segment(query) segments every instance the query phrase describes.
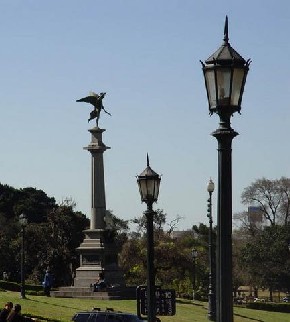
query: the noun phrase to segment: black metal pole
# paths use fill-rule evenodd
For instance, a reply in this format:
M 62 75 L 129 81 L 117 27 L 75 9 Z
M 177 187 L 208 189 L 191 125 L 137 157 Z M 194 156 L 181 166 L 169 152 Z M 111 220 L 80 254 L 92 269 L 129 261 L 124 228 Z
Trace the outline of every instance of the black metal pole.
M 218 140 L 218 192 L 217 215 L 217 241 L 216 264 L 216 316 L 217 322 L 233 322 L 233 306 L 232 283 L 232 151 L 231 147 L 233 138 L 239 134 L 233 130 L 230 125 L 230 120 L 231 114 L 224 113 L 220 114 L 220 126 L 212 135 Z
M 22 240 L 21 257 L 21 298 L 23 299 L 27 298 L 25 296 L 25 274 L 24 267 L 25 259 L 24 248 L 25 232 L 25 228 L 26 227 L 22 226 Z
M 152 203 L 148 202 L 147 205 L 147 211 L 145 211 L 145 215 L 147 220 L 147 296 L 148 318 L 148 322 L 156 322 L 156 316 L 155 293 L 155 279 L 154 256 L 154 240 L 153 221 L 153 217 L 154 213 L 152 207 Z
M 196 276 L 195 272 L 196 268 L 196 259 L 197 258 L 193 257 L 193 301 L 195 298 L 195 292 Z
M 213 244 L 212 233 L 213 235 L 212 228 L 213 221 L 212 218 L 212 192 L 209 192 L 209 200 L 208 198 L 209 206 L 209 211 L 208 215 L 209 221 L 209 283 L 208 304 L 208 319 L 212 321 L 216 321 L 215 312 L 215 289 L 213 281 L 215 280 L 214 277 L 214 259 Z

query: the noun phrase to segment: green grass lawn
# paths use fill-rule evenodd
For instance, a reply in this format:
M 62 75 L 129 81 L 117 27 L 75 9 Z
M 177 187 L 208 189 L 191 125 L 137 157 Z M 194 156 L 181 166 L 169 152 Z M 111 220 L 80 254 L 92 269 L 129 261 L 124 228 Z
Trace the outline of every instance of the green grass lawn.
M 66 298 L 58 298 L 39 296 L 32 296 L 28 295 L 26 299 L 20 299 L 20 293 L 6 291 L 4 292 L 0 292 L 0 299 L 3 307 L 6 301 L 12 301 L 14 304 L 19 303 L 22 307 L 22 313 L 25 315 L 29 315 L 50 321 L 71 321 L 71 318 L 76 312 L 84 310 L 90 310 L 94 307 L 100 307 L 102 310 L 108 307 L 112 307 L 116 310 L 127 312 L 136 313 L 136 301 L 132 300 L 109 300 L 93 300 Z M 176 307 L 176 315 L 168 317 L 160 317 L 162 322 L 170 321 L 175 322 L 192 322 L 196 321 L 200 322 L 204 322 L 208 321 L 207 316 L 207 303 L 195 301 L 188 301 L 178 300 Z M 234 322 L 290 322 L 290 313 L 282 313 L 253 310 L 240 307 L 234 307 Z

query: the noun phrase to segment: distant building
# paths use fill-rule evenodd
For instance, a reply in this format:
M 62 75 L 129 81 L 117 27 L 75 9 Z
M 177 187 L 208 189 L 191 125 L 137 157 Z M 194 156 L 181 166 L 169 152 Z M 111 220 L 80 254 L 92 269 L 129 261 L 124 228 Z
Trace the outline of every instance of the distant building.
M 170 233 L 170 237 L 173 239 L 177 239 L 183 237 L 187 235 L 192 235 L 195 233 L 191 230 L 184 230 L 182 231 L 173 231 Z
M 263 221 L 263 211 L 261 207 L 259 206 L 249 206 L 248 209 L 248 220 L 250 224 L 255 224 L 253 225 L 261 224 Z

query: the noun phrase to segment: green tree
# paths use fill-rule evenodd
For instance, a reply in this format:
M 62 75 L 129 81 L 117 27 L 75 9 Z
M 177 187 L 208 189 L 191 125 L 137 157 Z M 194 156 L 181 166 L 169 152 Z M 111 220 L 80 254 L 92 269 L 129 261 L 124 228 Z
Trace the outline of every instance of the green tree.
M 167 223 L 167 215 L 163 210 L 158 209 L 154 218 L 154 238 L 155 260 L 155 269 L 156 285 L 160 285 L 164 287 L 174 288 L 179 294 L 191 296 L 192 292 L 193 278 L 193 266 L 192 249 L 197 247 L 199 254 L 196 263 L 196 285 L 200 296 L 207 296 L 208 278 L 208 227 L 202 224 L 198 227 L 194 226 L 192 230 L 185 231 L 175 236 L 172 228 L 175 222 Z M 135 285 L 146 284 L 146 271 L 147 267 L 146 218 L 143 217 L 134 219 L 133 222 L 138 225 L 137 233 L 131 234 L 130 237 L 124 245 L 120 254 L 120 263 L 126 274 L 126 280 L 128 284 Z M 164 230 L 166 226 L 169 230 Z M 177 220 L 182 218 L 178 216 Z
M 118 253 L 120 252 L 124 243 L 126 242 L 129 231 L 128 220 L 123 220 L 114 215 L 112 210 L 107 210 L 106 213 L 105 220 L 106 224 L 105 237 L 106 241 L 115 244 L 115 247 Z
M 134 235 L 125 242 L 119 255 L 119 263 L 121 267 L 125 273 L 125 277 L 127 285 L 141 285 L 146 283 L 146 273 L 145 269 L 146 261 L 146 241 L 142 238 L 137 235 Z
M 84 238 L 83 230 L 89 227 L 89 220 L 80 212 L 75 212 L 71 206 L 62 205 L 62 206 L 57 207 L 48 214 L 47 219 L 47 224 L 44 225 L 43 230 L 45 230 L 47 234 L 45 242 L 47 247 L 41 247 L 38 252 L 38 257 L 43 259 L 37 264 L 37 272 L 45 271 L 48 266 L 51 270 L 53 272 L 56 284 L 61 285 L 67 285 L 71 283 L 71 270 L 79 266 L 79 256 L 76 250 Z
M 241 250 L 240 257 L 240 266 L 248 272 L 257 286 L 269 288 L 270 292 L 275 289 L 282 290 L 290 290 L 290 255 L 288 247 L 290 239 L 290 225 L 285 226 L 273 225 L 272 226 L 266 227 L 259 233 L 255 236 L 251 237 L 246 244 Z
M 0 184 L 0 223 L 1 227 L 0 232 L 0 256 L 6 260 L 0 262 L 0 274 L 4 271 L 8 272 L 11 280 L 20 281 L 21 228 L 19 222 L 19 216 L 22 212 L 25 213 L 28 219 L 28 224 L 25 230 L 25 245 L 26 261 L 25 266 L 27 278 L 38 283 L 43 277 L 44 272 L 49 265 L 55 275 L 57 284 L 68 284 L 71 274 L 71 268 L 78 266 L 78 257 L 76 250 L 83 238 L 83 230 L 88 227 L 89 221 L 82 213 L 73 211 L 74 204 L 65 203 L 59 206 L 55 203 L 55 199 L 47 196 L 44 191 L 33 188 L 16 189 L 7 185 Z
M 245 246 L 247 242 L 252 235 L 250 234 L 248 230 L 243 227 L 240 228 L 233 231 L 233 236 L 232 240 L 233 246 L 232 262 L 233 266 L 233 286 L 235 294 L 235 296 L 237 296 L 237 292 L 239 287 L 243 285 L 255 285 L 254 281 L 251 278 L 251 277 L 246 270 L 242 267 L 241 266 L 240 260 L 241 256 L 241 251 Z
M 41 190 L 31 187 L 16 189 L 8 185 L 2 184 L 0 182 L 0 212 L 4 217 L 12 219 L 14 218 L 18 218 L 21 213 L 25 213 L 28 218 L 30 222 L 36 223 L 45 221 L 47 216 L 48 212 L 52 210 L 56 205 L 54 197 L 48 197 L 46 193 Z
M 166 218 L 167 214 L 161 209 L 156 209 L 158 210 L 154 211 L 153 221 L 154 229 L 155 232 L 162 231 L 164 230 L 164 226 L 166 222 Z M 131 222 L 137 225 L 137 231 L 141 233 L 145 233 L 146 231 L 146 224 L 147 220 L 145 215 L 143 213 L 143 215 L 139 217 L 135 217 L 135 218 L 131 220 Z
M 0 183 L 0 213 L 2 218 L 11 219 L 15 217 L 14 207 L 17 203 L 20 197 L 20 191 L 8 185 Z M 3 228 L 2 224 L 0 228 Z

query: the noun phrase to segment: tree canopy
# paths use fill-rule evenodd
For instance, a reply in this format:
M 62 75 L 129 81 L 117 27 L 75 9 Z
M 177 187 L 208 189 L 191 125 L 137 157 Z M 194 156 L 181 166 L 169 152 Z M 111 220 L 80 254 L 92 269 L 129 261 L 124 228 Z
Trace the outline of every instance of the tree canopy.
M 234 231 L 233 239 L 234 243 L 233 251 L 234 257 L 234 275 L 241 281 L 249 285 L 268 288 L 271 290 L 290 291 L 290 254 L 289 250 L 290 238 L 290 223 L 289 218 L 290 196 L 290 178 L 281 177 L 280 179 L 271 180 L 264 178 L 258 179 L 245 188 L 241 196 L 242 201 L 245 205 L 252 206 L 257 206 L 264 220 L 259 223 L 252 221 L 249 216 L 249 210 L 235 215 L 235 217 L 240 219 L 242 223 L 238 230 Z
M 54 198 L 46 195 L 44 191 L 31 187 L 20 189 L 0 184 L 0 258 L 5 259 L 0 261 L 0 273 L 7 272 L 13 281 L 20 281 L 21 227 L 19 221 L 19 214 L 26 213 L 29 223 L 25 229 L 26 275 L 28 280 L 38 283 L 42 280 L 45 270 L 50 266 L 55 278 L 55 285 L 71 285 L 72 273 L 79 265 L 79 257 L 76 250 L 83 240 L 83 231 L 89 227 L 89 221 L 84 214 L 75 210 L 75 203 L 68 199 L 60 204 L 56 203 Z M 245 205 L 258 205 L 263 212 L 264 220 L 263 225 L 255 226 L 245 219 L 242 226 L 233 232 L 233 279 L 235 291 L 242 284 L 290 291 L 290 255 L 288 247 L 290 243 L 289 203 L 290 179 L 283 177 L 277 180 L 259 179 L 243 190 L 242 200 Z M 206 298 L 208 289 L 209 258 L 208 247 L 209 227 L 205 224 L 194 225 L 191 229 L 175 234 L 175 229 L 181 217 L 177 216 L 173 221 L 168 222 L 166 212 L 158 208 L 154 215 L 154 236 L 156 285 L 175 289 L 180 294 L 192 294 L 193 281 L 195 275 L 196 287 L 195 295 Z M 119 256 L 119 264 L 123 270 L 128 285 L 141 285 L 146 283 L 147 257 L 146 259 L 147 246 L 146 217 L 142 215 L 131 220 L 137 227 L 136 232 L 130 231 L 128 226 L 129 220 L 121 220 L 108 209 L 105 223 L 112 227 L 105 230 L 105 238 L 115 243 Z M 193 248 L 198 250 L 198 256 L 194 266 L 192 254 Z M 213 230 L 213 250 L 215 250 L 215 242 L 216 228 Z M 248 218 L 246 211 L 240 214 L 240 218 Z
M 79 259 L 76 253 L 76 249 L 84 238 L 82 231 L 89 226 L 89 221 L 84 214 L 74 211 L 72 205 L 66 204 L 58 205 L 53 197 L 48 197 L 44 191 L 30 187 L 21 189 L 17 189 L 6 185 L 0 184 L 0 258 L 5 259 L 0 261 L 0 272 L 7 272 L 11 280 L 20 281 L 21 228 L 19 218 L 20 213 L 25 213 L 29 223 L 25 229 L 26 274 L 27 278 L 37 283 L 42 279 L 45 270 L 50 267 L 54 273 L 56 284 L 66 284 L 70 283 L 71 271 L 72 267 L 78 266 Z
M 281 177 L 280 179 L 275 180 L 271 180 L 264 178 L 258 179 L 249 186 L 245 188 L 242 194 L 241 198 L 243 204 L 248 205 L 255 205 L 259 206 L 266 221 L 267 222 L 272 225 L 279 224 L 286 224 L 289 222 L 290 210 L 290 178 Z
M 239 261 L 242 269 L 246 270 L 257 286 L 268 288 L 272 291 L 276 289 L 285 291 L 290 290 L 290 260 L 289 247 L 288 249 L 290 238 L 290 225 L 285 226 L 275 225 L 265 227 L 265 228 L 247 241 L 244 247 L 241 249 Z

